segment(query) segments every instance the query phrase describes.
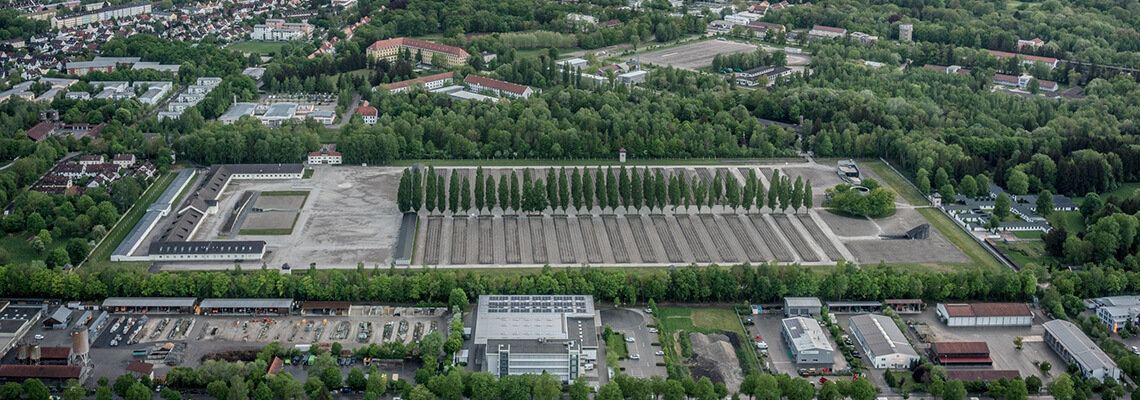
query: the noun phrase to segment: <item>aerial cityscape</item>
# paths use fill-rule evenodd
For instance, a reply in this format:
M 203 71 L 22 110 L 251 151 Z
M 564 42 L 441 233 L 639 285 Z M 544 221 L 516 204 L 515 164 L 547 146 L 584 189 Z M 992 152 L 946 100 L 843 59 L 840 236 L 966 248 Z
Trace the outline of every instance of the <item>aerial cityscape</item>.
M 866 0 L 0 0 L 0 400 L 379 400 L 1046 400 L 1140 400 L 1140 28 L 1140 2 L 1129 0 L 940 1 Z

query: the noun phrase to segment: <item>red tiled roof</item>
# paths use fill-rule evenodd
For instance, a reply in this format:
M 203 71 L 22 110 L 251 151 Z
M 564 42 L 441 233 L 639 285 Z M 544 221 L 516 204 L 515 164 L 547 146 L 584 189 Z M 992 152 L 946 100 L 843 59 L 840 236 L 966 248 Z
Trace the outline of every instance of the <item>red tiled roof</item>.
M 1039 87 L 1044 88 L 1055 88 L 1057 87 L 1057 83 L 1053 81 L 1043 80 L 1038 80 L 1039 86 Z
M 947 380 L 958 380 L 964 382 L 988 381 L 997 380 L 1004 378 L 1011 379 L 1020 377 L 1019 371 L 1014 370 L 947 370 Z
M 1037 61 L 1042 62 L 1048 64 L 1055 64 L 1058 60 L 1054 58 L 1037 56 L 1029 55 L 1025 55 L 1006 52 L 991 50 L 989 50 L 990 55 L 1001 58 L 1008 57 L 1017 57 L 1032 61 Z
M 936 354 L 943 355 L 966 354 L 989 354 L 988 345 L 984 342 L 936 342 L 932 344 L 932 349 Z
M 1018 77 L 1002 74 L 995 74 L 994 79 L 996 81 L 1006 82 L 1010 83 L 1015 84 L 1019 83 Z
M 308 156 L 319 156 L 323 155 L 334 156 L 341 156 L 341 152 L 331 151 L 327 152 L 315 151 L 317 152 L 312 152 L 308 153 Z
M 466 76 L 464 82 L 473 85 L 478 85 L 521 95 L 529 88 L 526 86 L 493 79 L 473 74 Z
M 845 33 L 846 29 L 842 28 L 832 27 L 819 25 L 815 25 L 812 30 L 831 31 L 829 32 Z
M 393 90 L 417 84 L 432 82 L 454 77 L 454 72 L 447 72 L 443 73 L 422 77 L 401 81 L 392 83 L 387 85 L 388 90 Z
M 971 304 L 947 304 L 944 306 L 947 311 L 949 317 L 971 317 L 975 316 L 982 317 L 1009 316 L 1031 316 L 1032 314 L 1028 307 L 1023 303 L 973 303 Z
M 41 359 L 62 360 L 66 360 L 70 356 L 71 352 L 71 347 L 41 347 L 40 350 Z M 60 177 L 66 179 L 66 177 Z
M 152 364 L 137 361 L 133 361 L 126 366 L 126 371 L 133 372 L 141 374 L 148 375 L 152 373 L 154 369 L 154 365 Z
M 396 46 L 404 46 L 427 50 L 465 57 L 469 55 L 466 51 L 458 47 L 445 45 L 411 38 L 403 37 L 378 41 L 369 46 L 367 50 L 372 50 Z
M 355 111 L 356 114 L 360 114 L 366 116 L 378 116 L 378 110 L 374 107 L 366 105 L 363 105 L 358 107 Z
M 283 361 L 279 358 L 275 356 L 267 370 L 266 375 L 273 376 L 277 375 L 283 368 Z
M 0 365 L 0 378 L 18 379 L 31 378 L 73 379 L 78 379 L 82 370 L 81 366 L 41 365 L 10 365 Z
M 26 131 L 27 136 L 34 141 L 38 142 L 43 140 L 51 133 L 53 129 L 53 125 L 51 123 L 44 121 L 46 122 L 41 122 L 30 129 Z

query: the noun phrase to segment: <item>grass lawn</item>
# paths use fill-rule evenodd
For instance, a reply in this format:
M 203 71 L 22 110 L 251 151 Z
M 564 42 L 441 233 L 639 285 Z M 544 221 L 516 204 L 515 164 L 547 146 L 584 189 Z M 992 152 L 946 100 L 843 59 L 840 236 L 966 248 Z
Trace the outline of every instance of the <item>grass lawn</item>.
M 548 48 L 533 48 L 535 49 L 516 50 L 516 58 L 537 58 L 537 57 L 550 54 Z M 560 59 L 562 54 L 584 50 L 579 47 L 572 47 L 568 48 L 559 48 Z
M 999 271 L 1005 266 L 995 258 L 966 232 L 954 223 L 944 214 L 940 210 L 926 208 L 917 210 L 929 222 L 944 235 L 969 258 L 974 262 L 970 264 L 956 264 L 960 266 L 987 269 L 994 271 Z
M 904 199 L 909 203 L 916 206 L 927 205 L 931 204 L 923 195 L 910 185 L 899 175 L 881 161 L 876 160 L 872 161 L 859 162 L 859 164 L 868 167 L 885 182 L 880 182 L 889 186 Z
M 308 191 L 264 191 L 259 195 L 264 196 L 308 196 L 310 192 Z
M 1050 215 L 1048 219 L 1051 225 L 1064 228 L 1068 233 L 1073 234 L 1080 232 L 1084 232 L 1087 228 L 1084 216 L 1078 211 L 1056 211 Z
M 1104 199 L 1111 195 L 1114 195 L 1118 197 L 1125 198 L 1131 197 L 1134 191 L 1140 188 L 1140 182 L 1128 182 L 1126 183 L 1122 183 L 1118 189 L 1105 193 L 1100 193 L 1100 197 Z M 1073 197 L 1073 199 L 1078 205 L 1082 203 L 1084 199 L 1084 195 L 1077 197 Z
M 112 266 L 122 266 L 148 268 L 149 262 L 122 262 L 114 263 L 109 260 L 110 255 L 139 221 L 150 204 L 154 202 L 171 183 L 176 174 L 172 172 L 168 172 L 161 177 L 153 184 L 110 232 L 103 242 L 90 254 L 84 265 L 89 266 L 94 269 Z M 188 185 L 173 203 L 178 205 L 178 201 L 192 185 Z
M 1023 239 L 1043 239 L 1044 233 L 1037 231 L 1015 231 L 1011 232 L 1014 236 Z
M 315 171 L 314 169 L 309 168 L 304 170 L 302 179 L 310 179 L 313 175 Z
M 998 247 L 1002 248 L 1010 257 L 1023 266 L 1036 265 L 1042 265 L 1042 261 L 1048 260 L 1052 261 L 1056 259 L 1049 255 L 1044 248 L 1045 245 L 1043 241 L 1020 241 L 1007 244 L 998 242 Z
M 615 158 L 609 159 L 500 159 L 496 160 L 482 159 L 432 160 L 397 160 L 392 162 L 391 166 L 409 166 L 420 163 L 430 166 L 445 167 L 506 166 L 532 166 L 536 167 L 563 166 L 596 166 L 623 165 Z M 744 159 L 740 160 L 711 158 L 688 158 L 684 159 L 630 159 L 624 165 L 636 166 L 687 165 L 729 165 L 750 163 L 755 164 L 781 164 L 785 162 L 796 163 L 803 162 L 803 159 Z
M 682 308 L 660 307 L 659 312 L 663 331 L 669 334 L 681 330 L 708 333 L 726 331 L 736 332 L 747 337 L 741 326 L 736 314 L 732 309 L 724 308 Z
M 35 235 L 25 231 L 7 234 L 0 236 L 0 247 L 7 251 L 13 264 L 26 264 L 34 260 L 44 260 L 50 252 L 57 248 L 66 246 L 69 239 L 65 238 L 54 239 L 51 244 L 46 245 L 43 253 L 37 253 L 31 248 L 32 239 Z
M 226 47 L 226 49 L 233 51 L 252 53 L 254 52 L 266 55 L 271 52 L 280 52 L 282 48 L 287 42 L 264 42 L 248 41 L 246 42 L 239 42 Z
M 296 213 L 292 222 L 290 228 L 270 229 L 245 229 L 239 230 L 239 235 L 290 235 L 294 229 L 296 223 L 299 218 L 299 213 Z
M 628 348 L 623 336 L 620 334 L 615 334 L 606 339 L 606 349 L 610 354 L 614 354 L 620 359 L 625 359 L 629 357 Z

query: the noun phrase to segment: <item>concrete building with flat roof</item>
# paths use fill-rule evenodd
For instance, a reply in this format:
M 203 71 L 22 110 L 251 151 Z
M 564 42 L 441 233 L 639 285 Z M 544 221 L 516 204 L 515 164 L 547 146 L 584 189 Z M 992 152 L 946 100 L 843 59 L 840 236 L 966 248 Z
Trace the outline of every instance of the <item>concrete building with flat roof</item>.
M 800 317 L 794 317 L 781 320 L 782 335 L 788 345 L 790 353 L 795 363 L 800 366 L 807 365 L 826 367 L 834 364 L 834 349 L 821 326 L 815 319 Z
M 564 383 L 569 383 L 579 377 L 585 363 L 596 361 L 600 339 L 598 335 L 599 317 L 595 311 L 592 297 L 576 295 L 483 295 L 479 299 L 473 338 L 474 362 L 484 371 L 489 372 L 500 378 L 507 375 L 540 374 L 545 371 L 558 377 Z
M 1044 330 L 1043 341 L 1069 364 L 1077 366 L 1082 376 L 1086 378 L 1095 378 L 1103 380 L 1107 377 L 1120 379 L 1121 371 L 1117 364 L 1084 333 L 1073 323 L 1063 320 L 1053 320 L 1043 324 Z
M 880 369 L 899 369 L 908 368 L 920 361 L 920 357 L 891 318 L 882 315 L 870 314 L 857 315 L 850 319 L 850 329 L 854 338 L 865 351 L 867 359 L 872 367 Z
M 822 303 L 817 297 L 786 297 L 784 300 L 784 309 L 786 317 L 793 317 L 797 316 L 810 317 L 820 316 L 822 309 Z
M 937 314 L 941 320 L 951 327 L 982 326 L 1028 326 L 1032 325 L 1033 314 L 1025 303 L 976 303 L 960 304 L 939 303 L 937 307 Z

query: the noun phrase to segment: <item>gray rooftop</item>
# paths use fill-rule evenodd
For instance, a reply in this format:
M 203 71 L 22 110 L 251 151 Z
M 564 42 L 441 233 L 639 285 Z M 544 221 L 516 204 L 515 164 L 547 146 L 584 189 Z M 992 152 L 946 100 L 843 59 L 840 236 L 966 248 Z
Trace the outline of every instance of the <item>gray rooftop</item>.
M 132 251 L 143 238 L 147 232 L 163 215 L 163 211 L 159 210 L 148 210 L 128 234 L 120 243 L 113 252 L 112 256 L 123 257 L 129 256 Z
M 238 103 L 234 103 L 223 115 L 218 118 L 219 120 L 232 119 L 236 120 L 237 119 L 244 115 L 253 115 L 256 107 L 256 103 L 246 103 L 240 102 Z
M 294 118 L 298 104 L 296 103 L 277 103 L 272 105 L 271 105 L 263 116 L 263 118 L 270 119 L 283 119 Z
M 527 339 L 494 339 L 487 342 L 485 351 L 491 353 L 496 353 L 500 345 L 509 345 L 512 354 L 526 353 L 527 354 L 566 354 L 568 351 L 567 341 L 559 340 L 541 342 L 537 340 Z
M 1096 344 L 1073 323 L 1063 320 L 1053 320 L 1043 324 L 1044 329 L 1060 343 L 1072 357 L 1076 363 L 1080 364 L 1084 370 L 1089 371 L 1101 369 L 1114 369 L 1118 366 Z
M 158 209 L 166 209 L 170 207 L 179 193 L 181 192 L 184 187 L 193 177 L 196 172 L 194 169 L 183 169 L 174 179 L 171 183 L 147 210 Z
M 1112 296 L 1106 297 L 1092 299 L 1097 303 L 1103 306 L 1131 306 L 1140 305 L 1140 296 Z
M 51 313 L 45 321 L 54 319 L 56 321 L 61 323 L 65 323 L 70 316 L 72 311 L 66 307 L 61 306 Z
M 816 320 L 802 317 L 794 317 L 781 320 L 786 333 L 788 331 L 792 344 L 796 347 L 798 351 L 811 350 L 819 350 L 834 351 L 833 347 L 819 324 Z
M 597 333 L 594 318 L 595 311 L 592 297 L 579 295 L 481 295 L 479 299 L 474 340 L 476 344 L 487 344 L 489 340 L 521 339 L 535 341 L 540 338 L 554 340 L 583 340 L 587 346 L 597 345 Z
M 213 298 L 211 299 L 203 299 L 200 304 L 201 309 L 228 308 L 291 308 L 293 299 L 261 299 L 239 298 Z
M 875 356 L 879 356 L 896 353 L 917 356 L 917 352 L 913 348 L 891 318 L 882 315 L 868 314 L 851 317 L 850 324 L 861 336 L 865 344 L 869 347 L 869 351 Z
M 818 298 L 814 297 L 786 297 L 785 302 L 786 306 L 791 307 L 811 307 L 822 308 L 822 302 Z
M 266 241 L 187 241 L 183 242 L 152 242 L 149 249 L 149 254 L 153 255 L 160 254 L 164 255 L 175 254 L 226 254 L 237 253 L 244 254 L 259 253 L 263 252 L 266 244 Z
M 193 297 L 113 297 L 105 299 L 102 305 L 103 308 L 116 307 L 192 307 L 196 304 L 197 299 Z

